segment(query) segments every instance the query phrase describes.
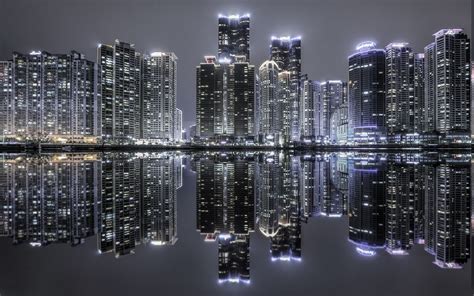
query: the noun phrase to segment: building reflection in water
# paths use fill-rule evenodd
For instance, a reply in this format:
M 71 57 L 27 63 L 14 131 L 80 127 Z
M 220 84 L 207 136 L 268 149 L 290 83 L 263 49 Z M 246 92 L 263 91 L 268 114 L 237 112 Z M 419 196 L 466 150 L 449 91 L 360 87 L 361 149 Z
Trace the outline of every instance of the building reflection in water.
M 174 244 L 177 239 L 177 218 L 176 191 L 182 184 L 182 173 L 181 156 L 165 154 L 105 154 L 103 158 L 96 154 L 65 154 L 33 156 L 4 155 L 0 171 L 1 184 L 0 213 L 0 235 L 13 237 L 13 244 L 27 242 L 32 246 L 43 246 L 53 243 L 68 243 L 74 246 L 83 243 L 85 238 L 95 235 L 98 237 L 98 249 L 100 253 L 113 252 L 116 257 L 134 252 L 135 246 L 142 243 L 155 245 Z
M 190 168 L 196 172 L 196 228 L 206 242 L 218 243 L 218 282 L 250 283 L 250 233 L 257 228 L 269 241 L 269 260 L 280 262 L 298 262 L 302 260 L 302 226 L 314 219 L 343 219 L 348 222 L 348 240 L 358 254 L 372 257 L 383 250 L 390 255 L 408 255 L 415 245 L 421 245 L 433 258 L 434 264 L 442 268 L 461 268 L 468 261 L 470 253 L 471 209 L 471 159 L 469 154 L 440 154 L 434 153 L 412 154 L 336 153 L 314 154 L 288 154 L 277 152 L 243 153 L 215 153 L 205 152 L 186 155 L 178 153 L 165 152 L 161 153 L 88 153 L 35 155 L 3 154 L 0 165 L 0 236 L 12 238 L 13 244 L 27 243 L 35 247 L 58 243 L 78 246 L 89 237 L 97 236 L 99 253 L 113 253 L 117 257 L 133 253 L 138 245 L 174 245 L 177 240 L 177 190 L 183 183 L 183 160 L 187 158 Z
M 101 189 L 99 197 L 100 221 L 98 249 L 100 253 L 113 252 L 117 257 L 134 252 L 136 246 L 142 243 L 154 245 L 173 245 L 177 239 L 177 189 L 182 186 L 182 159 L 179 155 L 165 154 L 141 153 L 133 154 L 124 153 L 107 155 L 102 159 Z
M 257 188 L 256 192 L 257 208 L 257 217 L 260 232 L 271 240 L 270 252 L 272 261 L 301 261 L 301 222 L 306 220 L 312 215 L 314 195 L 314 162 L 310 161 L 302 161 L 300 156 L 293 156 L 280 153 L 273 153 L 259 155 L 257 169 Z
M 192 157 L 197 174 L 196 205 L 197 211 L 197 229 L 204 237 L 205 242 L 218 241 L 218 272 L 219 282 L 237 282 L 250 283 L 250 256 L 249 252 L 250 240 L 250 232 L 254 232 L 255 226 L 254 216 L 255 165 L 254 154 L 209 154 L 205 153 Z

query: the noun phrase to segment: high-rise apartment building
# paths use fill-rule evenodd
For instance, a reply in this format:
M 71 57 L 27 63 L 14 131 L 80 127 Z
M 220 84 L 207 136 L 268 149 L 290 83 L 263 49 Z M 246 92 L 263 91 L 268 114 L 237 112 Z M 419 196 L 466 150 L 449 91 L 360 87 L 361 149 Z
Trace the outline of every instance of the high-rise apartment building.
M 183 113 L 181 109 L 177 108 L 176 107 L 175 124 L 175 141 L 179 142 L 183 140 Z
M 301 37 L 283 36 L 285 37 L 272 37 L 270 48 L 270 59 L 276 62 L 281 71 L 289 71 L 289 83 L 288 87 L 290 96 L 288 101 L 290 111 L 291 141 L 300 141 L 300 125 L 299 121 L 300 117 L 299 98 L 301 71 Z
M 306 75 L 301 79 L 300 86 L 301 84 L 300 95 L 299 107 L 300 109 L 299 113 L 300 135 L 301 139 L 305 142 L 314 142 L 315 138 L 315 122 L 317 113 L 315 111 L 315 101 L 319 98 L 315 96 L 315 82 L 311 80 Z
M 0 118 L 0 133 L 2 136 L 2 141 L 5 141 L 12 133 L 12 115 L 13 117 L 12 108 L 12 103 L 13 105 L 12 96 L 13 87 L 12 76 L 12 61 L 0 61 L 0 114 L 3 114 Z
M 319 87 L 316 107 L 317 105 L 316 115 L 317 125 L 316 133 L 317 141 L 321 143 L 337 143 L 338 130 L 344 123 L 344 116 L 343 112 L 348 108 L 343 109 L 347 102 L 347 83 L 339 80 L 329 80 L 317 83 Z M 341 131 L 340 132 L 339 138 L 342 138 Z
M 348 84 L 349 106 L 349 123 L 350 121 L 349 136 L 350 140 L 357 143 L 378 143 L 385 142 L 386 138 L 385 117 L 385 51 L 382 49 L 375 49 L 375 42 L 363 42 L 356 47 L 357 52 L 349 57 L 349 80 Z
M 424 53 L 415 54 L 414 63 L 414 125 L 414 133 L 419 137 L 423 133 L 424 119 L 424 111 L 425 89 L 425 57 Z
M 460 29 L 443 29 L 434 34 L 433 54 L 431 58 L 426 60 L 434 70 L 432 74 L 434 77 L 434 90 L 428 90 L 434 95 L 429 95 L 427 99 L 434 102 L 435 110 L 435 124 L 436 130 L 441 136 L 443 142 L 448 143 L 461 142 L 465 143 L 470 142 L 470 131 L 471 87 L 470 80 L 471 76 L 470 61 L 470 38 Z M 433 85 L 428 85 L 428 87 L 433 87 Z
M 260 126 L 259 130 L 260 134 L 269 139 L 274 139 L 281 133 L 282 126 L 280 93 L 279 76 L 280 69 L 275 61 L 265 61 L 259 68 L 259 98 L 260 98 L 258 111 L 259 113 L 259 122 Z
M 102 138 L 105 143 L 123 144 L 136 142 L 134 141 L 140 138 L 141 112 L 140 93 L 142 56 L 136 52 L 134 45 L 116 40 L 113 45 L 108 45 L 100 44 L 97 51 L 98 55 L 98 63 L 101 67 L 102 82 L 101 87 Z
M 228 64 L 218 63 L 215 58 L 207 56 L 205 63 L 200 64 L 197 68 L 196 73 L 197 96 L 196 103 L 197 136 L 204 140 L 215 139 L 228 140 L 226 139 L 239 140 L 253 139 L 255 131 L 254 113 L 255 95 L 255 71 L 254 66 L 248 63 L 237 59 L 235 63 Z
M 176 113 L 177 83 L 177 56 L 173 53 L 155 52 L 143 58 L 143 94 L 141 98 L 142 114 L 142 118 L 139 119 L 142 126 L 142 138 L 146 141 L 174 141 L 178 136 L 176 130 Z
M 386 93 L 385 98 L 386 110 L 385 108 L 386 118 L 387 140 L 391 143 L 404 143 L 409 142 L 410 135 L 413 135 L 415 131 L 415 111 L 414 100 L 415 96 L 414 79 L 415 75 L 414 70 L 415 56 L 411 47 L 406 43 L 391 43 L 385 47 L 385 53 Z
M 100 75 L 96 64 L 85 59 L 83 55 L 74 51 L 68 54 L 52 54 L 42 51 L 34 51 L 29 54 L 13 53 L 13 58 L 11 62 L 2 62 L 0 67 L 2 88 L 1 95 L 4 99 L 0 106 L 5 113 L 1 121 L 2 135 L 10 140 L 21 141 L 68 143 L 82 142 L 89 143 L 95 143 L 100 132 L 100 98 L 97 94 L 100 83 Z

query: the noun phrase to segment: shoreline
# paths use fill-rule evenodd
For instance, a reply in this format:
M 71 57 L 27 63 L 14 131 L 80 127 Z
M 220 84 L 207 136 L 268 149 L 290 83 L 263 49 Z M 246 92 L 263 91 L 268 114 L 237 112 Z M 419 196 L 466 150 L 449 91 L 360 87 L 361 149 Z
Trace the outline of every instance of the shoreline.
M 345 145 L 303 145 L 291 147 L 258 146 L 248 145 L 206 145 L 192 144 L 170 145 L 106 145 L 84 144 L 43 144 L 39 145 L 19 144 L 0 144 L 0 152 L 4 153 L 27 152 L 88 152 L 131 151 L 203 151 L 207 150 L 210 151 L 322 151 L 387 151 L 454 151 L 469 152 L 474 148 L 474 144 L 450 145 L 409 145 L 391 144 L 369 145 L 353 145 L 349 146 Z

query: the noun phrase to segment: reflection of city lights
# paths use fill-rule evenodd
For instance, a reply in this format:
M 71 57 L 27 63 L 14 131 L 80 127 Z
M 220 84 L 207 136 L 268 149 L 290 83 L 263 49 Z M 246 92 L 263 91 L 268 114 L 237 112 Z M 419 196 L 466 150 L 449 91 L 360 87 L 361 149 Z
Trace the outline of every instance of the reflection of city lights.
M 232 283 L 239 283 L 250 284 L 250 279 L 233 278 L 228 278 L 226 279 L 219 279 L 218 282 L 220 284 L 222 284 L 227 282 Z
M 301 257 L 287 256 L 281 256 L 279 257 L 271 257 L 271 261 L 273 262 L 280 261 L 288 262 L 293 261 L 301 262 L 302 261 Z
M 226 240 L 231 239 L 231 235 L 229 234 L 219 234 L 219 239 Z
M 161 241 L 158 241 L 154 240 L 150 242 L 152 243 L 151 244 L 155 246 L 160 246 L 165 245 L 165 242 Z
M 453 262 L 444 262 L 439 260 L 435 260 L 433 263 L 439 267 L 445 269 L 462 269 L 462 266 L 460 264 Z
M 371 257 L 376 255 L 376 254 L 375 250 L 365 249 L 364 249 L 360 247 L 356 247 L 356 251 L 361 255 Z
M 408 252 L 406 250 L 398 249 L 387 249 L 387 251 L 389 254 L 398 256 L 403 255 L 408 255 Z

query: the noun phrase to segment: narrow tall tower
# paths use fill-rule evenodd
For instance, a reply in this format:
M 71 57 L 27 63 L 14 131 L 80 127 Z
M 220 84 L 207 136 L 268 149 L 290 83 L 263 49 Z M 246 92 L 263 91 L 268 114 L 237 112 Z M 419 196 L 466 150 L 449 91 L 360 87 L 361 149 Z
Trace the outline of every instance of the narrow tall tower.
M 250 17 L 249 13 L 244 15 L 219 15 L 218 20 L 218 60 L 227 60 L 230 62 L 234 62 L 236 56 L 245 56 L 246 61 L 250 61 L 249 43 L 250 27 Z

